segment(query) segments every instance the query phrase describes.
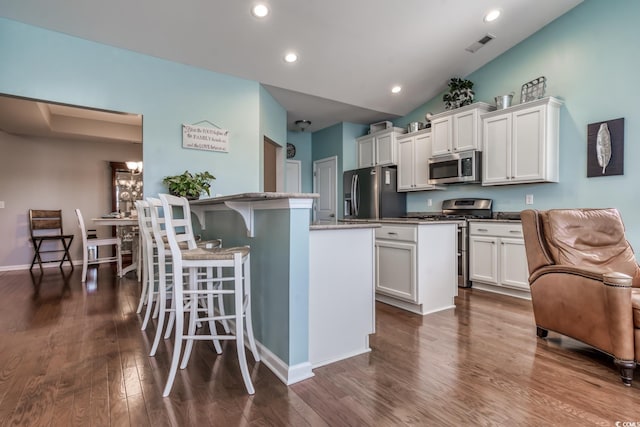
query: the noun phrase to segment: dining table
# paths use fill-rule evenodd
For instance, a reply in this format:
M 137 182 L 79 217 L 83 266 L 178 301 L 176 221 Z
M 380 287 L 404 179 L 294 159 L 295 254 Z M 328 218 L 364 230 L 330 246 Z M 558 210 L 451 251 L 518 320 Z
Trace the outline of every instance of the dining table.
M 113 217 L 102 217 L 100 218 L 92 218 L 92 222 L 97 226 L 115 226 L 118 230 L 117 235 L 120 235 L 119 227 L 130 226 L 138 226 L 138 219 L 131 217 L 123 217 L 119 218 Z M 134 248 L 132 248 L 132 263 L 126 267 L 123 267 L 122 272 L 123 275 L 131 271 L 136 271 L 138 281 L 141 281 L 141 265 L 138 261 L 141 257 L 141 246 L 139 241 L 140 235 L 136 231 L 137 239 L 134 239 Z

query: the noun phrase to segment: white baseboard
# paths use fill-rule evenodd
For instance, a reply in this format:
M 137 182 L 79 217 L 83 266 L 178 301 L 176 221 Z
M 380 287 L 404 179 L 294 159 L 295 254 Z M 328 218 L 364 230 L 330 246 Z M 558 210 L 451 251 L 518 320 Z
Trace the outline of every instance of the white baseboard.
M 18 265 L 0 266 L 0 272 L 13 271 L 18 271 L 29 270 L 32 264 L 25 264 L 23 265 Z M 43 268 L 59 268 L 59 262 L 42 263 Z M 77 267 L 78 265 L 82 266 L 82 261 L 72 260 L 74 267 Z M 66 260 L 63 267 L 69 267 L 69 264 Z M 34 264 L 34 268 L 39 270 L 39 266 L 37 264 Z
M 315 376 L 313 375 L 311 362 L 307 362 L 292 366 L 289 366 L 260 342 L 256 339 L 256 344 L 259 355 L 261 359 L 261 363 L 263 363 L 286 385 L 290 385 Z M 235 330 L 235 322 L 231 319 L 228 324 L 232 330 Z M 245 347 L 251 350 L 245 333 Z
M 286 385 L 290 385 L 312 377 L 314 376 L 311 364 L 307 362 L 292 366 L 286 364 L 268 349 L 260 343 L 257 342 L 258 349 L 263 363 Z

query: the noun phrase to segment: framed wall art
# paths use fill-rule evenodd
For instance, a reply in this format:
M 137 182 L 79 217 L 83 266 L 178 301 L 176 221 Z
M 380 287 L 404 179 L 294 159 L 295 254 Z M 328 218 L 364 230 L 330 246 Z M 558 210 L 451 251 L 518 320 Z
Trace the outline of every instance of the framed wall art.
M 587 177 L 599 177 L 617 175 L 623 175 L 624 157 L 624 118 L 619 118 L 611 120 L 589 124 L 587 127 Z

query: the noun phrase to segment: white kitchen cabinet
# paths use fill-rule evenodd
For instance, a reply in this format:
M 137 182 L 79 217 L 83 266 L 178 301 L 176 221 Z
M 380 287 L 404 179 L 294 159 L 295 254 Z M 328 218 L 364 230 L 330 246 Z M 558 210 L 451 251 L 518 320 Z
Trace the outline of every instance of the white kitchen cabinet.
M 559 182 L 559 112 L 562 102 L 553 97 L 549 97 L 482 115 L 483 139 L 483 175 L 482 186 L 544 182 Z
M 428 183 L 429 175 L 428 160 L 431 156 L 431 130 L 427 129 L 399 137 L 397 141 L 398 149 L 398 172 L 397 191 L 419 191 L 437 189 L 443 188 Z
M 390 128 L 367 135 L 356 139 L 357 155 L 357 162 L 358 168 L 368 167 L 378 165 L 397 164 L 397 137 L 405 132 L 402 128 Z
M 454 110 L 450 110 L 433 116 L 431 120 L 432 126 L 432 156 L 437 157 L 437 156 L 471 150 L 483 150 L 482 137 L 482 131 L 480 115 L 496 108 L 486 103 L 478 102 Z
M 457 227 L 455 223 L 431 222 L 426 224 L 395 224 L 384 223 L 376 231 L 375 251 L 376 255 L 376 300 L 419 314 L 425 314 L 453 307 L 455 294 L 457 296 Z
M 469 221 L 469 276 L 472 283 L 472 287 L 521 297 L 530 298 L 530 293 L 528 281 L 528 268 L 521 223 L 517 222 L 505 223 L 506 222 Z
M 416 242 L 402 242 L 379 240 L 376 245 L 377 278 L 376 283 L 376 292 L 380 292 L 395 297 L 412 302 L 417 302 L 416 295 Z

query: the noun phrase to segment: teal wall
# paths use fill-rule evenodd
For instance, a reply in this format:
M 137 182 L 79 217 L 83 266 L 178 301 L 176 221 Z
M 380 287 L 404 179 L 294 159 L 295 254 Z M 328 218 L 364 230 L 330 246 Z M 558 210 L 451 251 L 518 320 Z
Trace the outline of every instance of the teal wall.
M 166 190 L 161 183 L 162 177 L 182 172 L 187 168 L 192 171 L 209 170 L 216 176 L 212 189 L 213 193 L 228 194 L 259 190 L 261 165 L 260 158 L 261 143 L 260 130 L 274 133 L 277 141 L 284 142 L 286 131 L 286 118 L 280 106 L 275 105 L 260 94 L 260 85 L 256 82 L 216 73 L 123 50 L 0 18 L 0 55 L 2 62 L 0 69 L 0 93 L 91 107 L 143 114 L 143 149 L 145 192 L 150 195 Z M 230 131 L 230 146 L 229 153 L 182 149 L 182 123 L 192 124 L 205 120 Z M 274 121 L 281 117 L 280 130 Z
M 254 222 L 255 235 L 251 238 L 246 237 L 246 227 L 241 217 L 237 212 L 228 210 L 210 211 L 205 215 L 206 229 L 196 228 L 195 233 L 201 233 L 204 239 L 221 238 L 225 247 L 251 245 L 251 287 L 253 308 L 252 312 L 255 337 L 273 353 L 290 366 L 308 362 L 308 333 L 309 219 L 308 211 L 304 209 L 287 210 L 283 209 L 256 210 Z
M 313 167 L 312 156 L 312 132 L 295 132 L 289 131 L 287 134 L 287 142 L 292 143 L 296 148 L 296 153 L 292 160 L 297 160 L 301 161 L 301 182 L 302 192 L 307 193 L 311 193 L 313 190 L 313 180 L 312 171 Z
M 560 183 L 554 183 L 483 187 L 479 185 L 450 186 L 447 191 L 409 193 L 407 206 L 409 211 L 423 211 L 438 210 L 443 199 L 462 197 L 487 197 L 494 199 L 496 211 L 518 211 L 531 207 L 536 209 L 586 207 L 615 207 L 620 210 L 626 225 L 628 240 L 640 250 L 640 200 L 637 189 L 640 178 L 640 169 L 635 165 L 640 156 L 640 96 L 640 87 L 637 83 L 637 75 L 640 63 L 637 47 L 640 43 L 637 19 L 640 14 L 640 2 L 620 0 L 607 1 L 585 0 L 583 3 L 496 59 L 467 77 L 475 83 L 476 100 L 492 103 L 494 96 L 515 91 L 514 102 L 519 102 L 520 85 L 539 76 L 547 76 L 547 95 L 557 96 L 565 101 L 560 118 Z M 587 150 L 587 124 L 621 117 L 625 117 L 624 175 L 594 178 L 586 178 Z M 441 94 L 396 122 L 399 127 L 413 120 L 424 121 L 425 112 L 437 113 L 444 110 Z M 534 194 L 534 205 L 525 205 L 525 194 Z M 428 198 L 433 199 L 433 207 L 429 208 L 426 203 Z

